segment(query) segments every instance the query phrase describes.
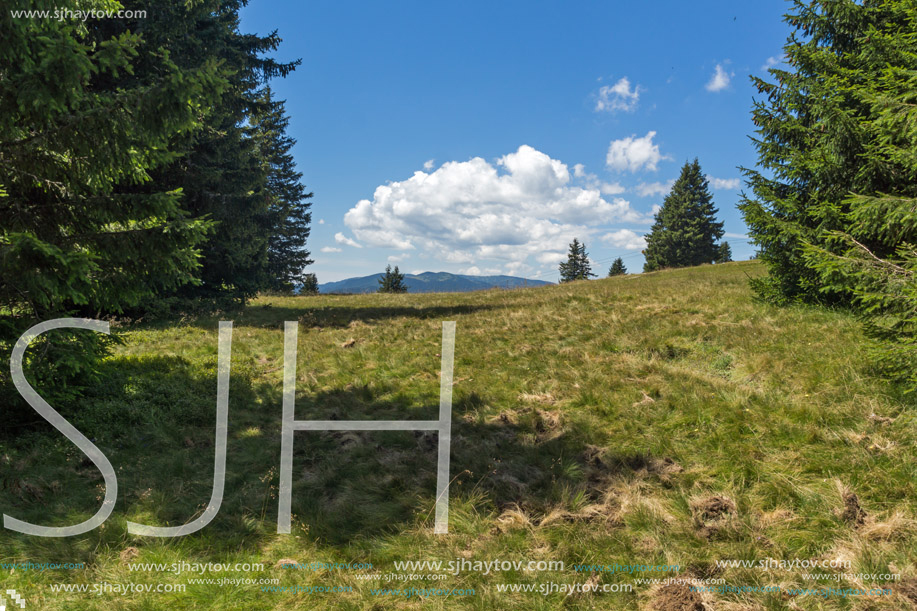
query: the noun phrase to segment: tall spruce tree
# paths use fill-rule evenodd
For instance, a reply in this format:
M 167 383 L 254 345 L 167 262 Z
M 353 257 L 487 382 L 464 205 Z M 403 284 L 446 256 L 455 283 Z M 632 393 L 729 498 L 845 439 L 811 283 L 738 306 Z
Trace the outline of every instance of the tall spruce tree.
M 808 110 L 806 122 L 799 121 L 792 127 L 812 140 L 818 150 L 832 153 L 820 162 L 811 161 L 794 199 L 760 195 L 758 205 L 746 206 L 752 218 L 766 220 L 754 227 L 753 237 L 764 245 L 762 257 L 768 262 L 774 288 L 787 288 L 786 296 L 850 301 L 865 321 L 867 334 L 880 341 L 879 361 L 886 373 L 905 382 L 909 391 L 917 391 L 917 157 L 914 153 L 917 148 L 917 4 L 901 0 L 886 0 L 861 4 L 816 2 L 797 9 L 799 14 L 790 22 L 809 34 L 810 40 L 793 51 L 793 87 L 812 82 L 818 89 L 796 89 L 795 94 Z M 768 131 L 763 145 L 797 164 L 811 152 L 798 150 L 799 143 L 781 141 Z M 790 231 L 796 238 L 791 268 L 767 246 Z M 790 273 L 800 269 L 800 279 Z M 783 210 L 792 212 L 785 220 Z
M 597 276 L 592 271 L 585 244 L 575 238 L 569 246 L 567 261 L 560 263 L 559 267 L 560 277 L 560 282 L 562 283 L 580 280 L 587 280 L 591 277 Z
M 4 54 L 0 91 L 0 361 L 7 362 L 12 341 L 33 323 L 66 316 L 95 316 L 102 312 L 120 312 L 193 280 L 199 266 L 198 253 L 210 223 L 190 216 L 184 211 L 181 191 L 154 181 L 153 176 L 177 157 L 169 145 L 176 139 L 198 135 L 230 83 L 214 61 L 204 61 L 181 67 L 159 47 L 149 47 L 134 22 L 111 29 L 109 24 L 12 17 L 6 7 L 0 15 L 0 33 Z M 38 374 L 49 378 L 46 395 L 59 396 L 76 389 L 91 374 L 100 334 L 74 331 L 69 342 L 53 342 L 45 335 L 38 340 L 44 347 L 31 353 L 29 364 L 46 359 Z M 0 375 L 0 396 L 14 396 L 4 387 L 9 381 L 5 368 Z M 60 10 L 86 9 L 75 2 L 57 2 Z M 50 8 L 46 2 L 21 2 L 19 8 Z
M 304 285 L 307 275 L 304 268 L 312 263 L 306 245 L 310 232 L 311 217 L 309 200 L 313 194 L 307 192 L 301 181 L 303 175 L 297 171 L 291 152 L 296 141 L 286 134 L 289 120 L 284 111 L 284 103 L 273 100 L 270 88 L 266 88 L 261 95 L 258 112 L 253 116 L 252 121 L 258 156 L 265 168 L 267 177 L 266 193 L 269 198 L 269 228 L 267 258 L 267 280 L 271 289 L 291 292 L 296 285 Z
M 647 246 L 644 251 L 645 259 L 644 271 L 653 271 L 663 268 L 692 266 L 715 262 L 718 252 L 717 242 L 724 234 L 723 223 L 716 221 L 717 210 L 714 205 L 707 180 L 702 171 L 698 159 L 691 162 L 686 162 L 661 208 L 655 215 L 655 222 L 646 238 Z
M 622 258 L 618 257 L 613 262 L 609 269 L 608 276 L 609 277 L 626 274 L 627 272 L 626 268 L 623 262 Z
M 885 164 L 878 160 L 880 148 L 902 144 L 908 136 L 883 132 L 877 121 L 876 95 L 880 86 L 897 98 L 895 91 L 906 96 L 908 70 L 914 70 L 912 18 L 913 4 L 905 1 L 795 0 L 794 9 L 785 19 L 793 29 L 784 47 L 788 68 L 771 68 L 769 81 L 754 76 L 751 80 L 763 97 L 754 104 L 752 115 L 757 131 L 758 169 L 742 169 L 754 196 L 744 197 L 739 207 L 770 274 L 752 283 L 760 296 L 776 303 L 801 302 L 848 303 L 852 295 L 850 288 L 826 279 L 804 255 L 808 247 L 834 251 L 838 245 L 831 236 L 850 227 L 854 205 L 849 195 L 891 194 L 914 185 L 910 175 L 899 174 L 901 163 Z M 896 237 L 882 245 L 869 243 L 869 250 L 881 258 L 894 254 Z M 872 81 L 889 77 L 882 86 Z
M 256 119 L 277 114 L 263 90 L 263 84 L 271 78 L 287 76 L 300 62 L 280 63 L 267 56 L 281 44 L 276 32 L 263 36 L 244 34 L 239 30 L 239 12 L 246 0 L 140 0 L 136 5 L 147 10 L 148 19 L 143 23 L 144 40 L 149 47 L 163 49 L 178 66 L 195 66 L 201 63 L 215 63 L 228 83 L 211 108 L 204 130 L 175 139 L 171 144 L 172 149 L 181 152 L 171 164 L 153 175 L 155 183 L 183 191 L 183 207 L 192 217 L 210 219 L 215 227 L 201 248 L 201 266 L 198 284 L 185 286 L 174 294 L 182 303 L 241 302 L 263 289 L 275 288 L 276 278 L 272 277 L 270 252 L 273 230 L 278 227 L 276 209 L 279 196 L 270 186 L 272 167 L 261 160 Z
M 404 274 L 400 272 L 398 266 L 392 269 L 391 265 L 388 265 L 382 278 L 379 279 L 379 287 L 378 292 L 383 293 L 406 293 L 408 290 L 404 280 Z

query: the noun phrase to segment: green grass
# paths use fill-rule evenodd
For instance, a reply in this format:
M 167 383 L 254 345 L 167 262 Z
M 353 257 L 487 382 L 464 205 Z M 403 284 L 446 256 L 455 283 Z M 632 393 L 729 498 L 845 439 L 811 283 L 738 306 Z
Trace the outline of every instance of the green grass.
M 0 530 L 2 562 L 85 562 L 86 570 L 3 571 L 1 589 L 16 589 L 37 609 L 328 609 L 449 608 L 492 609 L 650 609 L 661 603 L 657 586 L 635 585 L 633 593 L 546 595 L 497 592 L 497 583 L 583 583 L 590 575 L 572 571 L 573 563 L 680 564 L 682 578 L 722 577 L 726 584 L 816 587 L 797 571 L 715 568 L 716 559 L 850 559 L 850 573 L 900 572 L 904 580 L 916 577 L 917 522 L 914 403 L 871 374 L 860 326 L 848 314 L 804 307 L 776 308 L 753 302 L 746 280 L 763 268 L 751 261 L 542 288 L 462 294 L 334 296 L 257 299 L 234 319 L 226 490 L 219 516 L 198 534 L 172 539 L 139 538 L 126 533 L 127 520 L 158 525 L 185 524 L 206 506 L 212 483 L 218 317 L 118 328 L 126 340 L 104 364 L 103 380 L 80 403 L 56 407 L 107 454 L 119 476 L 119 502 L 105 526 L 79 538 L 43 539 Z M 450 535 L 432 534 L 436 460 L 435 435 L 406 432 L 358 433 L 295 433 L 292 535 L 276 535 L 284 321 L 299 320 L 297 419 L 437 419 L 441 320 L 456 320 Z M 63 437 L 46 425 L 0 442 L 3 483 L 0 511 L 45 526 L 72 524 L 93 514 L 104 491 L 97 470 Z M 258 562 L 267 565 L 262 573 L 206 573 L 202 578 L 280 578 L 280 585 L 351 586 L 349 594 L 264 593 L 259 586 L 188 585 L 185 594 L 53 594 L 50 583 L 186 583 L 189 574 L 130 572 L 127 562 Z M 475 596 L 412 598 L 370 595 L 369 589 L 396 585 L 356 579 L 357 573 L 394 573 L 394 560 L 456 560 L 562 560 L 568 567 L 563 573 L 463 573 L 443 581 L 411 581 L 413 586 L 475 588 Z M 708 594 L 704 600 L 714 609 L 906 609 L 911 604 L 896 584 L 893 597 L 786 597 L 770 594 Z M 281 560 L 372 562 L 374 571 L 304 571 L 273 568 Z M 860 526 L 843 519 L 844 492 L 854 492 L 867 515 Z M 716 495 L 730 500 L 735 510 L 704 515 L 705 504 Z M 873 582 L 825 582 L 820 587 L 874 587 Z M 631 583 L 628 575 L 603 574 L 599 583 Z

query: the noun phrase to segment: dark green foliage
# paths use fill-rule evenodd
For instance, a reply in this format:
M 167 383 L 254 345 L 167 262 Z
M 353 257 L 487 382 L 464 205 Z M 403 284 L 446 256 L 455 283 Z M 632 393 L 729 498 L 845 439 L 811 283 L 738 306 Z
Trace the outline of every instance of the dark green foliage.
M 867 8 L 855 7 L 862 23 L 860 33 L 849 50 L 850 64 L 829 77 L 841 97 L 837 104 L 853 126 L 849 129 L 856 137 L 859 165 L 849 193 L 824 208 L 830 210 L 834 229 L 826 227 L 802 246 L 802 262 L 816 273 L 822 293 L 847 295 L 865 321 L 867 333 L 880 342 L 879 361 L 886 373 L 905 382 L 909 391 L 917 390 L 917 216 L 917 38 L 917 4 L 896 0 L 876 3 Z
M 261 289 L 289 290 L 303 279 L 303 266 L 308 265 L 309 197 L 292 162 L 284 108 L 263 85 L 270 78 L 287 74 L 296 64 L 279 64 L 263 56 L 280 44 L 276 33 L 265 37 L 243 35 L 237 28 L 242 0 L 142 0 L 124 8 L 147 10 L 147 18 L 73 20 L 13 18 L 7 8 L 78 10 L 87 6 L 38 0 L 4 8 L 0 16 L 0 38 L 4 55 L 0 91 L 0 361 L 7 362 L 12 342 L 31 324 L 57 317 L 164 314 L 189 303 L 240 302 Z M 54 396 L 72 396 L 89 380 L 107 340 L 95 333 L 58 331 L 40 339 L 28 356 L 28 371 Z M 0 370 L 0 394 L 11 396 L 6 367 Z M 117 3 L 102 0 L 91 7 L 119 10 Z
M 312 193 L 307 193 L 301 182 L 302 174 L 297 171 L 291 152 L 295 140 L 285 134 L 289 120 L 285 113 L 283 102 L 273 101 L 269 87 L 264 92 L 260 101 L 262 108 L 253 118 L 254 136 L 258 144 L 258 156 L 266 168 L 269 205 L 270 228 L 268 244 L 267 275 L 271 290 L 290 291 L 297 284 L 306 284 L 306 277 L 311 276 L 314 283 L 314 274 L 305 274 L 305 267 L 313 262 L 309 257 L 309 252 L 305 247 L 310 231 L 311 215 L 310 210 Z
M 559 268 L 561 283 L 569 282 L 579 280 L 587 280 L 591 277 L 597 276 L 591 270 L 591 266 L 586 249 L 585 244 L 579 242 L 575 237 L 573 241 L 569 246 L 567 261 L 560 263 Z
M 917 6 L 906 0 L 889 0 L 858 3 L 848 0 L 798 2 L 787 22 L 796 29 L 785 47 L 791 71 L 771 70 L 775 85 L 756 79 L 755 84 L 768 100 L 756 103 L 753 114 L 758 130 L 759 166 L 769 177 L 751 169 L 745 171 L 756 196 L 740 205 L 770 275 L 755 285 L 760 295 L 777 302 L 812 301 L 853 305 L 865 319 L 867 332 L 881 343 L 880 360 L 886 372 L 906 381 L 910 390 L 917 389 L 917 295 L 914 272 L 917 267 L 917 123 Z
M 623 275 L 627 273 L 627 271 L 622 259 L 619 257 L 614 260 L 609 270 L 608 275 L 610 277 L 619 275 Z
M 319 292 L 319 287 L 316 275 L 313 273 L 307 273 L 303 275 L 302 284 L 299 293 L 301 295 L 317 295 Z
M 653 271 L 664 268 L 693 266 L 714 262 L 720 253 L 716 243 L 723 235 L 723 223 L 716 221 L 717 210 L 714 206 L 708 183 L 696 158 L 693 162 L 686 163 L 659 211 L 655 216 L 655 222 L 646 238 L 647 246 L 644 252 L 646 260 L 643 271 Z
M 806 244 L 824 247 L 827 234 L 844 228 L 850 210 L 846 200 L 850 193 L 872 193 L 885 190 L 891 177 L 871 163 L 864 163 L 865 144 L 869 137 L 864 121 L 870 116 L 870 102 L 855 92 L 879 74 L 894 48 L 867 42 L 876 26 L 900 30 L 902 22 L 894 15 L 891 2 L 868 2 L 864 5 L 848 0 L 818 0 L 811 2 L 794 1 L 794 12 L 785 19 L 794 29 L 784 48 L 790 70 L 770 69 L 773 84 L 753 76 L 752 81 L 764 98 L 755 102 L 752 114 L 757 129 L 758 169 L 742 169 L 755 197 L 745 197 L 739 206 L 762 258 L 769 268 L 769 276 L 753 284 L 759 295 L 776 303 L 798 301 L 836 303 L 849 301 L 849 291 L 837 287 L 829 288 L 802 255 Z
M 406 293 L 408 289 L 404 282 L 404 274 L 400 272 L 398 266 L 393 269 L 389 264 L 383 277 L 379 279 L 379 287 L 378 292 L 383 293 Z
M 305 237 L 300 234 L 309 217 L 302 201 L 305 197 L 291 162 L 286 157 L 293 143 L 280 132 L 287 126 L 282 106 L 273 101 L 263 85 L 268 79 L 288 74 L 298 63 L 280 64 L 264 55 L 278 48 L 280 40 L 275 32 L 264 37 L 240 33 L 238 12 L 245 3 L 241 0 L 205 0 L 197 2 L 147 0 L 143 4 L 150 18 L 143 31 L 150 46 L 161 46 L 183 67 L 206 61 L 218 63 L 229 84 L 213 108 L 205 130 L 171 143 L 182 154 L 154 178 L 160 184 L 183 189 L 184 207 L 193 217 L 211 219 L 216 226 L 201 249 L 200 283 L 173 293 L 183 308 L 212 301 L 221 306 L 241 302 L 261 290 L 277 290 L 294 282 L 309 254 L 300 252 L 289 265 L 277 257 L 294 252 Z
M 718 246 L 716 260 L 715 258 L 715 263 L 724 263 L 733 261 L 732 256 L 732 252 L 729 243 L 724 241 Z
M 97 30 L 93 24 L 49 19 L 13 19 L 6 8 L 0 15 L 0 35 L 4 56 L 0 92 L 0 361 L 7 363 L 12 342 L 31 324 L 58 317 L 120 311 L 137 306 L 158 292 L 172 290 L 192 280 L 199 266 L 198 249 L 211 225 L 206 220 L 193 218 L 182 208 L 182 191 L 150 180 L 154 173 L 176 158 L 168 143 L 198 132 L 227 83 L 212 60 L 182 69 L 167 56 L 146 49 L 141 36 L 126 30 L 108 34 Z M 51 349 L 47 338 L 40 339 L 29 365 L 41 358 L 50 391 L 62 393 L 85 378 L 101 343 L 95 334 L 56 332 L 54 338 L 70 337 Z M 7 367 L 0 374 L 0 393 L 9 397 Z M 21 8 L 54 8 L 49 2 L 23 2 Z M 136 77 L 142 63 L 152 66 L 146 79 Z M 54 3 L 62 8 L 77 9 L 76 3 Z

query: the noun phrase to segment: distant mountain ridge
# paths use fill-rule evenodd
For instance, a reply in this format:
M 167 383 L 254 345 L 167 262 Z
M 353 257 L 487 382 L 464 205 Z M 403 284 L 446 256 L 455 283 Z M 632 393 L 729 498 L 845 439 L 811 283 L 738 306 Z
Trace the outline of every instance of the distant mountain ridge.
M 405 274 L 405 283 L 410 293 L 453 292 L 465 292 L 498 288 L 512 288 L 540 286 L 553 284 L 549 282 L 502 275 L 496 276 L 475 276 L 455 274 L 444 272 L 426 272 L 419 274 Z M 319 284 L 319 293 L 341 293 L 356 294 L 377 292 L 379 285 L 379 279 L 383 277 L 383 272 L 372 275 Z

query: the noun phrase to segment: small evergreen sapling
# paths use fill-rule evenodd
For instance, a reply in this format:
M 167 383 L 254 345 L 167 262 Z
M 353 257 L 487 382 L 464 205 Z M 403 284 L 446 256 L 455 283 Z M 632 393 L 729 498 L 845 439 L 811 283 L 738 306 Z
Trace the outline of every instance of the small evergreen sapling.
M 579 280 L 587 280 L 591 277 L 597 276 L 592 271 L 585 245 L 575 238 L 569 246 L 568 256 L 567 261 L 563 262 L 559 265 L 560 279 L 561 283 L 569 282 Z
M 619 275 L 623 275 L 627 273 L 627 271 L 622 259 L 619 257 L 614 260 L 610 268 L 608 273 L 608 277 L 611 277 Z
M 306 273 L 303 278 L 303 283 L 300 291 L 300 295 L 314 295 L 319 294 L 317 278 L 314 273 Z
M 733 261 L 732 256 L 731 248 L 728 242 L 724 242 L 719 245 L 717 254 L 716 263 L 724 263 Z
M 385 275 L 379 279 L 379 287 L 378 292 L 383 293 L 406 293 L 408 289 L 404 282 L 404 274 L 401 274 L 397 265 L 393 270 L 390 264 L 386 268 Z

